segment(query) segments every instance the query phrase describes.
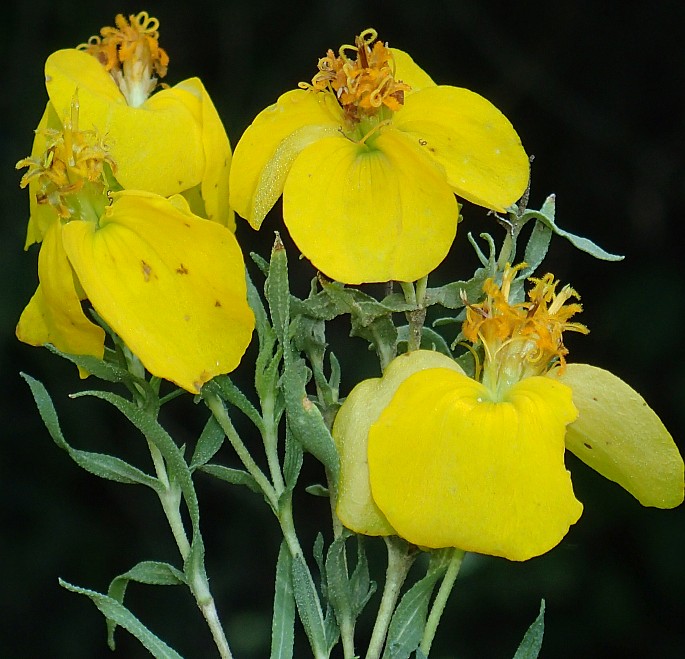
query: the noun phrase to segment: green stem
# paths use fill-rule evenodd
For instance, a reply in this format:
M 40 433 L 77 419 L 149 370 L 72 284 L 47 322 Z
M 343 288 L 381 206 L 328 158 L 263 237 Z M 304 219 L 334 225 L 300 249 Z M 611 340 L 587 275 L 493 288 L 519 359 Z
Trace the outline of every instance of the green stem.
M 462 550 L 454 548 L 444 577 L 434 601 L 424 629 L 424 633 L 420 646 L 421 651 L 428 657 L 434 637 L 448 598 L 452 590 L 460 569 L 464 555 Z
M 183 494 L 177 484 L 170 482 L 162 454 L 152 442 L 148 442 L 149 447 L 158 480 L 164 485 L 165 490 L 158 495 L 182 558 L 185 564 L 190 554 L 191 547 L 187 537 L 180 512 L 180 502 Z M 217 648 L 222 659 L 232 659 L 232 655 L 216 609 L 215 603 L 203 571 L 196 571 L 190 587 L 203 616 L 207 623 Z
M 164 487 L 163 491 L 159 493 L 159 498 L 164 512 L 169 524 L 178 548 L 184 562 L 190 553 L 190 545 L 185 530 L 179 508 L 182 495 L 180 487 L 170 482 L 168 476 L 163 456 L 157 447 L 152 442 L 148 441 L 149 448 L 158 479 Z
M 404 541 L 394 537 L 385 537 L 388 554 L 388 565 L 386 571 L 386 579 L 379 609 L 367 652 L 366 659 L 378 659 L 382 652 L 388 630 L 403 583 L 416 556 L 416 552 L 411 549 Z
M 278 430 L 274 415 L 274 396 L 272 391 L 261 400 L 262 416 L 264 425 L 263 440 L 270 475 L 272 480 L 276 495 L 280 496 L 285 489 L 278 452 Z
M 214 599 L 210 592 L 208 583 L 203 571 L 197 571 L 192 583 L 190 585 L 199 607 L 208 625 L 216 646 L 219 651 L 221 659 L 233 659 L 224 631 L 219 618 Z
M 278 497 L 274 488 L 265 475 L 253 459 L 233 425 L 227 412 L 223 401 L 215 394 L 209 393 L 205 395 L 206 403 L 215 418 L 223 430 L 244 466 L 256 481 L 274 511 L 278 511 Z

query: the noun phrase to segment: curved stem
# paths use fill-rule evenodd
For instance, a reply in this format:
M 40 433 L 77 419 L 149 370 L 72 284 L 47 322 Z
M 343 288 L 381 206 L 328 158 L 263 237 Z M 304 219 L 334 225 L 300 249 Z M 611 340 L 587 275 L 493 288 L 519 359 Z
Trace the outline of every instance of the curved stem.
M 274 511 L 278 510 L 278 498 L 274 488 L 265 475 L 253 459 L 233 425 L 223 402 L 217 395 L 210 393 L 205 396 L 205 401 L 213 415 L 226 435 L 241 461 L 247 470 L 256 481 Z
M 390 623 L 393 615 L 400 591 L 416 555 L 403 540 L 393 537 L 385 537 L 388 554 L 388 565 L 386 571 L 386 579 L 379 609 L 367 652 L 366 659 L 378 659 L 381 655 Z
M 444 577 L 434 601 L 424 629 L 424 633 L 420 646 L 421 650 L 427 658 L 448 598 L 451 592 L 460 569 L 464 554 L 462 550 L 454 548 Z

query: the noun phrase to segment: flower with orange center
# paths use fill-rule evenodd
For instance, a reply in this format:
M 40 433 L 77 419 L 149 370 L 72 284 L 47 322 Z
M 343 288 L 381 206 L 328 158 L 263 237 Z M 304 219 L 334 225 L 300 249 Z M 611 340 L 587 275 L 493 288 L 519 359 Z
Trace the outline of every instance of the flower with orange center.
M 507 119 L 488 101 L 469 90 L 438 85 L 403 52 L 376 40 L 375 30 L 365 30 L 352 44 L 341 47 L 337 55 L 331 50 L 319 62 L 317 75 L 300 89 L 284 93 L 275 104 L 261 112 L 245 132 L 236 147 L 230 180 L 231 205 L 256 229 L 282 193 L 284 222 L 299 249 L 315 266 L 332 279 L 348 283 L 417 280 L 432 271 L 445 257 L 455 236 L 459 210 L 455 195 L 497 211 L 504 211 L 522 195 L 528 183 L 529 163 L 518 136 Z
M 446 356 L 420 350 L 394 359 L 382 377 L 357 384 L 339 411 L 332 431 L 341 454 L 341 479 L 337 510 L 342 523 L 357 532 L 375 535 L 396 534 L 417 545 L 433 548 L 452 547 L 524 561 L 554 548 L 580 516 L 583 506 L 575 497 L 564 459 L 565 447 L 610 480 L 616 481 L 646 506 L 672 508 L 683 502 L 683 461 L 668 431 L 639 394 L 610 372 L 585 364 L 566 364 L 562 333 L 568 330 L 586 333 L 585 327 L 568 319 L 581 309 L 577 303 L 566 304 L 575 293 L 567 286 L 558 293 L 552 274 L 535 280 L 527 302 L 513 303 L 509 300 L 518 267 L 505 270 L 500 284 L 488 279 L 483 302 L 468 305 L 463 334 L 484 352 L 482 380 L 469 377 Z

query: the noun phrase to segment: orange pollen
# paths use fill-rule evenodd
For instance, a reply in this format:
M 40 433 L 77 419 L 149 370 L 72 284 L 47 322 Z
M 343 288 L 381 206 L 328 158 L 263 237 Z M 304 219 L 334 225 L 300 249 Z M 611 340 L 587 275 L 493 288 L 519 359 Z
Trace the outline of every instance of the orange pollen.
M 136 15 L 129 15 L 128 21 L 122 14 L 117 15 L 115 19 L 116 27 L 103 27 L 100 31 L 101 36 L 93 36 L 85 43 L 78 45 L 77 49 L 82 50 L 97 58 L 107 71 L 120 70 L 125 62 L 144 58 L 149 60 L 152 68 L 159 78 L 166 76 L 169 59 L 166 51 L 159 46 L 159 20 L 150 16 L 144 11 Z
M 385 106 L 392 111 L 398 111 L 404 103 L 404 95 L 412 89 L 409 85 L 395 79 L 395 66 L 393 54 L 386 44 L 376 40 L 378 35 L 374 29 L 367 29 L 355 38 L 355 45 L 342 45 L 337 56 L 329 49 L 326 56 L 320 59 L 318 63 L 319 72 L 313 77 L 311 85 L 301 82 L 300 87 L 320 91 L 332 91 L 350 118 L 358 120 L 363 116 L 374 116 Z M 348 52 L 353 53 L 352 57 L 348 56 Z
M 558 360 L 563 369 L 565 365 L 565 355 L 569 353 L 563 342 L 563 331 L 573 331 L 587 334 L 589 330 L 582 324 L 568 321 L 571 317 L 583 309 L 579 303 L 566 304 L 571 297 L 581 298 L 570 286 L 566 286 L 557 294 L 556 289 L 559 282 L 549 273 L 543 277 L 528 279 L 535 285 L 529 292 L 527 301 L 511 304 L 509 298 L 516 273 L 526 265 L 520 264 L 512 268 L 508 265 L 504 272 L 501 285 L 496 284 L 490 277 L 484 284 L 485 299 L 477 304 L 466 304 L 466 317 L 462 329 L 464 336 L 474 344 L 480 341 L 486 350 L 486 357 L 495 358 L 499 352 L 517 356 L 546 370 L 553 360 Z

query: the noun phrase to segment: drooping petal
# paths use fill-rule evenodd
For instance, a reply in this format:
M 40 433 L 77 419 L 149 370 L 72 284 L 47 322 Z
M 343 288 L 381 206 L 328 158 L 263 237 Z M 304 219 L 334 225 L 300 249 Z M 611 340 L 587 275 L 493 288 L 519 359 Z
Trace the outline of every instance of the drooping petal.
M 574 403 L 579 411 L 578 419 L 569 426 L 566 437 L 567 448 L 603 476 L 618 483 L 640 501 L 641 505 L 662 508 L 673 508 L 683 502 L 684 492 L 683 460 L 671 436 L 657 415 L 637 392 L 619 378 L 606 370 L 586 364 L 568 364 L 563 373 L 554 372 L 550 375 L 572 388 Z
M 71 222 L 64 230 L 65 249 L 86 293 L 97 311 L 138 357 L 152 374 L 172 381 L 190 392 L 198 392 L 203 384 L 216 375 L 229 372 L 237 366 L 250 340 L 255 319 L 246 302 L 246 287 L 243 258 L 234 235 L 220 224 L 192 216 L 181 196 L 169 200 L 149 193 L 125 191 L 114 195 L 114 202 L 106 210 L 98 228 L 87 222 Z
M 390 48 L 394 58 L 395 68 L 395 79 L 408 84 L 411 88 L 411 94 L 424 88 L 436 86 L 434 82 L 428 74 L 416 64 L 410 55 L 403 51 L 395 48 Z
M 268 212 L 282 193 L 285 180 L 294 160 L 303 149 L 326 136 L 338 134 L 343 124 L 342 114 L 333 97 L 328 94 L 317 94 L 302 90 L 293 90 L 282 95 L 276 103 L 262 111 L 245 131 L 235 148 L 230 177 L 230 202 L 232 207 L 257 230 Z
M 296 245 L 313 264 L 330 278 L 350 284 L 395 280 L 414 281 L 432 271 L 445 257 L 454 239 L 458 216 L 458 205 L 452 192 L 445 182 L 442 171 L 402 134 L 389 129 L 376 136 L 372 146 L 355 143 L 342 136 L 325 138 L 305 149 L 293 163 L 284 188 L 283 211 L 284 220 Z
M 235 223 L 234 214 L 229 205 L 229 175 L 232 155 L 230 143 L 224 127 L 213 103 L 203 84 L 199 78 L 191 78 L 175 85 L 175 89 L 182 89 L 194 94 L 200 101 L 201 107 L 202 142 L 205 158 L 205 166 L 201 184 L 201 191 L 207 218 L 218 222 L 235 231 Z
M 59 50 L 46 60 L 46 85 L 50 99 L 60 117 L 67 114 L 74 94 L 77 89 L 80 108 L 79 121 L 81 130 L 97 129 L 111 147 L 111 154 L 118 167 L 117 178 L 124 188 L 148 190 L 166 196 L 180 192 L 201 183 L 205 162 L 202 129 L 202 101 L 195 94 L 180 88 L 165 89 L 153 95 L 140 107 L 130 107 L 113 80 L 96 58 L 76 49 Z
M 382 378 L 368 379 L 358 384 L 350 393 L 337 414 L 332 432 L 340 457 L 340 476 L 336 512 L 343 524 L 358 533 L 369 535 L 396 535 L 395 531 L 389 524 L 372 499 L 370 487 L 367 454 L 369 429 L 389 403 L 401 383 L 413 373 L 430 368 L 447 368 L 462 373 L 461 369 L 456 362 L 441 353 L 423 350 L 418 350 L 399 356 L 389 364 Z
M 518 135 L 507 118 L 486 99 L 466 89 L 447 86 L 426 87 L 405 97 L 405 105 L 393 116 L 393 126 L 411 136 L 427 153 L 444 167 L 449 184 L 458 195 L 476 204 L 502 212 L 521 197 L 527 186 L 529 178 L 529 162 Z
M 70 354 L 95 356 L 101 358 L 104 351 L 104 331 L 89 320 L 84 314 L 74 280 L 74 274 L 62 245 L 62 225 L 55 215 L 54 220 L 46 230 L 38 259 L 39 286 L 21 316 L 16 329 L 17 337 L 23 342 L 36 346 L 51 344 L 61 351 Z
M 574 498 L 571 481 L 563 462 L 565 426 L 576 417 L 569 388 L 542 377 L 532 377 L 513 385 L 502 402 L 492 402 L 485 386 L 461 374 L 443 369 L 421 371 L 406 379 L 369 433 L 369 468 L 373 499 L 400 536 L 415 544 L 434 548 L 452 547 L 521 561 L 546 552 L 558 544 L 582 512 L 582 505 Z

